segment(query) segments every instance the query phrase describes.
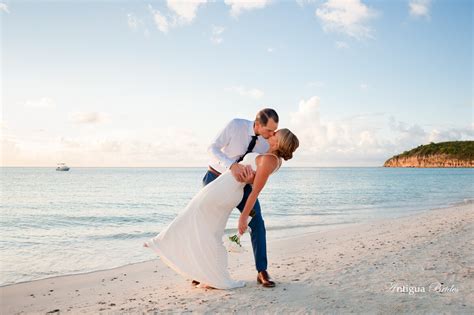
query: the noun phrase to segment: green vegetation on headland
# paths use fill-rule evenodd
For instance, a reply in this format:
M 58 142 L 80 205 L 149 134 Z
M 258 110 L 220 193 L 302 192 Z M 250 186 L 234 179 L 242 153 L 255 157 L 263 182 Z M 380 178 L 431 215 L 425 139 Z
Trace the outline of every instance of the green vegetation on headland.
M 473 167 L 474 163 L 474 141 L 450 141 L 446 142 L 436 143 L 432 142 L 426 145 L 421 145 L 413 149 L 394 156 L 385 162 L 383 166 L 394 167 Z
M 474 160 L 474 141 L 451 141 L 447 142 L 436 143 L 432 142 L 427 145 L 421 145 L 409 151 L 406 151 L 399 155 L 395 156 L 396 157 L 423 156 L 445 154 L 449 155 L 453 158 L 461 160 Z

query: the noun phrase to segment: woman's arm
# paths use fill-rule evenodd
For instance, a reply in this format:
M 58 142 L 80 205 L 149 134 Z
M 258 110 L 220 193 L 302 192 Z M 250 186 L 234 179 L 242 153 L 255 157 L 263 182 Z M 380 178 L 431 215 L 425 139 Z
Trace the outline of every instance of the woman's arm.
M 278 161 L 276 157 L 272 155 L 261 155 L 256 158 L 256 162 L 257 168 L 253 184 L 252 191 L 247 199 L 246 203 L 242 212 L 239 219 L 239 224 L 238 228 L 240 234 L 243 234 L 247 228 L 247 222 L 250 212 L 253 208 L 260 193 L 267 182 L 268 178 L 271 174 L 278 166 Z

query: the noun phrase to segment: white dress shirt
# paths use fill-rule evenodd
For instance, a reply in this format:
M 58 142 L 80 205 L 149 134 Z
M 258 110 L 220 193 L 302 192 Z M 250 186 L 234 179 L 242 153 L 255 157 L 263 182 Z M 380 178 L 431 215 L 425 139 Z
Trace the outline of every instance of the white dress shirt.
M 243 155 L 245 154 L 253 136 L 255 136 L 254 127 L 254 121 L 236 118 L 230 121 L 218 135 L 208 148 L 208 152 L 211 158 L 209 164 L 214 169 L 221 173 L 225 172 L 229 167 Z M 258 136 L 255 147 L 252 152 L 265 153 L 269 150 L 269 145 L 266 139 L 261 136 Z

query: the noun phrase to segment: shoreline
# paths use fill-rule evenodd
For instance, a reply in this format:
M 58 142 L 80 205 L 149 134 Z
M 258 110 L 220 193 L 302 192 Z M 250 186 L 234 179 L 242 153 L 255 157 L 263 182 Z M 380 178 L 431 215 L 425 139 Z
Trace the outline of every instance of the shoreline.
M 283 240 L 287 240 L 304 236 L 316 233 L 321 233 L 323 232 L 355 225 L 368 224 L 374 222 L 402 218 L 407 216 L 411 216 L 435 210 L 441 210 L 464 205 L 474 204 L 474 199 L 464 199 L 464 201 L 459 201 L 443 206 L 432 208 L 428 208 L 413 210 L 413 212 L 400 212 L 403 214 L 392 217 L 388 217 L 376 218 L 369 221 L 357 222 L 346 222 L 315 225 L 310 225 L 285 228 L 273 228 L 271 227 L 267 228 L 267 233 L 270 231 L 297 230 L 301 230 L 315 228 L 320 228 L 316 231 L 312 230 L 301 233 L 282 236 L 278 236 L 276 240 L 267 239 L 267 243 L 277 242 Z M 114 267 L 67 274 L 47 276 L 48 277 L 43 278 L 28 280 L 0 285 L 0 289 L 11 286 L 45 280 L 79 275 L 85 275 L 98 272 L 101 272 L 118 269 L 124 267 L 149 262 L 156 259 L 152 258 L 151 259 L 135 262 L 125 264 Z M 251 246 L 248 239 L 245 245 Z M 226 234 L 229 234 L 227 230 L 226 228 Z
M 367 306 L 386 305 L 388 300 L 377 300 L 377 293 L 384 293 L 384 299 L 398 300 L 423 294 L 430 303 L 423 303 L 410 311 L 435 311 L 440 306 L 437 294 L 387 292 L 386 286 L 393 280 L 403 283 L 400 287 L 421 286 L 427 279 L 420 279 L 420 272 L 435 273 L 432 280 L 436 278 L 436 270 L 440 274 L 461 275 L 455 283 L 447 283 L 457 287 L 458 293 L 443 293 L 450 299 L 462 303 L 443 310 L 461 312 L 474 310 L 474 271 L 473 242 L 468 240 L 474 228 L 473 202 L 461 204 L 411 213 L 395 218 L 381 218 L 362 223 L 352 223 L 328 230 L 309 232 L 302 235 L 268 241 L 269 272 L 278 285 L 272 289 L 263 289 L 255 283 L 256 276 L 250 244 L 246 244 L 247 252 L 240 254 L 229 253 L 229 270 L 234 278 L 246 281 L 247 287 L 234 290 L 210 290 L 193 288 L 190 283 L 163 264 L 158 258 L 108 269 L 77 274 L 56 276 L 1 286 L 2 313 L 46 312 L 58 309 L 62 312 L 89 312 L 108 311 L 125 312 L 162 310 L 197 311 L 231 311 L 235 308 L 240 311 L 251 312 L 266 310 L 280 311 L 284 309 L 297 312 L 354 310 L 364 312 L 372 310 Z M 461 258 L 444 265 L 444 270 L 426 265 L 428 260 L 442 253 Z M 360 299 L 372 302 L 365 305 L 351 304 L 349 300 L 343 303 L 346 307 L 340 308 L 343 291 L 346 297 L 356 295 Z M 361 278 L 378 285 L 378 292 L 369 293 L 371 289 Z M 460 237 L 453 234 L 459 234 L 466 239 L 466 246 L 460 248 Z M 414 265 L 398 264 L 397 260 L 402 257 Z M 373 276 L 379 272 L 377 265 L 387 269 L 383 275 Z M 430 246 L 443 246 L 443 248 L 424 253 Z M 396 279 L 401 271 L 411 276 L 409 281 L 406 276 Z M 348 289 L 365 287 L 365 290 L 352 292 Z M 433 263 L 443 265 L 442 256 Z M 430 240 L 424 247 L 414 247 Z M 393 265 L 397 266 L 396 270 L 389 269 Z M 248 305 L 249 299 L 255 302 Z
M 464 199 L 463 201 L 451 202 L 450 204 L 433 208 L 426 208 L 413 210 L 413 212 L 403 212 L 400 214 L 393 217 L 383 217 L 375 218 L 369 221 L 357 222 L 347 222 L 310 225 L 303 225 L 295 227 L 292 226 L 288 228 L 276 228 L 268 227 L 266 232 L 271 231 L 294 230 L 302 230 L 314 228 L 318 228 L 319 229 L 290 235 L 280 236 L 276 239 L 267 239 L 267 243 L 277 242 L 283 240 L 288 240 L 310 234 L 319 233 L 336 229 L 339 229 L 356 225 L 367 224 L 379 221 L 402 218 L 407 216 L 411 216 L 435 210 L 442 210 L 458 206 L 462 206 L 471 204 L 474 205 L 474 199 Z M 153 261 L 154 258 L 151 259 L 129 263 L 115 267 L 65 274 L 48 276 L 44 278 L 28 280 L 13 283 L 3 284 L 0 285 L 0 289 L 3 288 L 15 285 L 63 277 L 67 277 L 79 275 L 84 275 L 92 273 L 118 269 L 120 268 Z M 237 229 L 232 229 L 232 233 L 226 229 L 225 234 L 237 233 Z M 246 235 L 247 241 L 246 245 L 251 246 L 249 237 Z

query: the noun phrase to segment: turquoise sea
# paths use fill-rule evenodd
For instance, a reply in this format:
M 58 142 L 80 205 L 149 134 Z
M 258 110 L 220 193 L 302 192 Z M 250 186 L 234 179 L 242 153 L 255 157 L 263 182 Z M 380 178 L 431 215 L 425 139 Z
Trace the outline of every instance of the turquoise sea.
M 1 264 L 0 285 L 9 284 L 60 275 L 88 272 L 154 259 L 154 253 L 142 248 L 143 241 L 158 234 L 186 205 L 200 188 L 206 168 L 73 168 L 68 172 L 58 172 L 53 168 L 1 168 L 1 189 L 0 254 Z M 384 217 L 396 217 L 460 203 L 471 203 L 474 198 L 474 169 L 462 168 L 455 169 L 435 168 L 424 169 L 368 167 L 364 168 L 283 168 L 271 177 L 260 198 L 269 241 L 328 228 L 334 228 L 347 223 L 363 222 Z M 239 211 L 234 209 L 227 226 L 227 233 L 235 233 Z M 248 240 L 245 246 L 251 246 Z

